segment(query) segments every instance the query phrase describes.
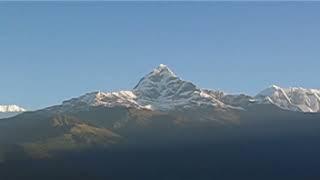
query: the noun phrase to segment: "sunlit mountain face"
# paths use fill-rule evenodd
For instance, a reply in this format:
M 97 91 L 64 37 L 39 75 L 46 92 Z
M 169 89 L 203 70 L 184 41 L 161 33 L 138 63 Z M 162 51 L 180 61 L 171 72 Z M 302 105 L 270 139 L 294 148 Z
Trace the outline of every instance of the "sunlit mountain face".
M 258 179 L 268 179 L 276 177 L 283 179 L 299 179 L 309 177 L 320 177 L 316 165 L 320 158 L 318 154 L 320 147 L 317 142 L 320 137 L 319 90 L 299 88 L 281 88 L 277 86 L 271 86 L 255 96 L 230 94 L 218 91 L 203 89 L 192 83 L 181 79 L 165 65 L 160 65 L 142 78 L 133 89 L 116 92 L 90 92 L 84 95 L 65 101 L 58 105 L 35 111 L 30 111 L 22 113 L 13 117 L 0 120 L 0 176 L 15 179 L 23 178 L 40 179 L 68 179 L 72 178 L 83 179 L 190 179 L 232 179 L 254 177 Z

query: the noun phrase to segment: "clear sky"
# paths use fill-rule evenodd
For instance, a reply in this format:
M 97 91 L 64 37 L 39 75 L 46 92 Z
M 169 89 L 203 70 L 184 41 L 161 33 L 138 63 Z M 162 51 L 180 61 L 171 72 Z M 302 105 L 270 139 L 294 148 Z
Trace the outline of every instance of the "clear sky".
M 35 109 L 60 103 L 64 100 L 97 90 L 109 91 L 133 88 L 140 78 L 161 63 L 166 64 L 180 77 L 193 82 L 200 87 L 221 90 L 231 93 L 247 93 L 253 95 L 272 84 L 285 87 L 292 86 L 301 86 L 309 88 L 320 88 L 320 3 L 313 2 L 305 3 L 259 3 L 255 2 L 247 3 L 226 2 L 212 3 L 162 2 L 141 2 L 137 3 L 129 2 L 115 3 L 110 2 L 90 3 L 86 2 L 76 3 L 57 2 L 35 3 L 18 2 L 16 3 L 0 2 L 0 104 L 17 104 L 30 109 Z

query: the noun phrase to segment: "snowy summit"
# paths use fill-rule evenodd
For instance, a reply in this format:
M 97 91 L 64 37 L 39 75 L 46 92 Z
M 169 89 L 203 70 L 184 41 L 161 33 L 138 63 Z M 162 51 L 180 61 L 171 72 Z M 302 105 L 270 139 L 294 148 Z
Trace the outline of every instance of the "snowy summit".
M 275 85 L 272 85 L 272 86 L 266 89 L 259 93 L 256 97 L 258 100 L 259 98 L 262 103 L 271 103 L 283 109 L 295 111 L 308 112 L 320 112 L 320 90 L 314 89 L 307 89 L 299 87 L 283 88 L 280 87 Z
M 1 113 L 12 112 L 22 112 L 26 111 L 25 109 L 20 107 L 16 105 L 0 105 L 0 111 Z
M 208 93 L 198 88 L 190 82 L 182 80 L 165 65 L 161 64 L 140 80 L 138 84 L 130 91 L 123 91 L 107 93 L 97 92 L 90 93 L 80 97 L 72 99 L 63 103 L 64 106 L 71 106 L 73 107 L 84 103 L 93 106 L 97 106 L 101 105 L 110 107 L 119 106 L 142 108 L 154 110 L 166 111 L 181 108 L 190 108 L 196 106 L 223 106 L 223 104 Z
M 0 105 L 0 119 L 5 118 L 7 118 L 15 116 L 26 111 L 27 110 L 16 105 Z

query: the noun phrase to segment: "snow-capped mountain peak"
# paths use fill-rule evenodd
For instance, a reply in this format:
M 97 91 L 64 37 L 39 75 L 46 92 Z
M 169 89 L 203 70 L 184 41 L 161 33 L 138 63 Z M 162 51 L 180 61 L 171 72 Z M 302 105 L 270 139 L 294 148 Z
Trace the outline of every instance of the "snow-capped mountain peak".
M 276 85 L 272 85 L 267 88 L 261 91 L 258 95 L 265 96 L 269 96 L 280 90 L 280 91 L 283 89 Z
M 152 109 L 156 109 L 165 110 L 177 108 L 187 108 L 191 106 L 197 105 L 206 105 L 215 106 L 223 104 L 217 100 L 213 97 L 200 89 L 197 86 L 190 82 L 182 80 L 165 65 L 161 64 L 158 67 L 141 79 L 137 86 L 133 89 L 133 93 L 136 94 L 138 104 L 145 106 L 151 107 Z
M 166 65 L 162 64 L 161 64 L 151 72 L 142 78 L 139 82 L 134 88 L 136 90 L 140 90 L 146 88 L 150 86 L 157 85 L 166 85 L 166 81 L 167 82 L 171 80 L 179 80 L 179 79 Z
M 63 102 L 63 106 L 73 107 L 94 106 L 106 106 L 108 107 L 119 106 L 141 108 L 164 111 L 177 109 L 178 108 L 187 108 L 204 105 L 214 107 L 218 106 L 222 108 L 223 104 L 210 94 L 205 91 L 200 89 L 195 85 L 190 82 L 182 80 L 165 65 L 161 64 L 151 72 L 142 78 L 136 86 L 130 91 L 108 92 L 109 93 L 99 92 L 95 92 L 86 94 L 80 97 Z
M 26 111 L 27 110 L 16 105 L 0 105 L 0 119 L 5 118 L 7 118 L 15 116 Z
M 299 87 L 282 88 L 278 86 L 273 85 L 268 88 L 260 92 L 256 97 L 260 102 L 261 103 L 270 103 L 276 105 L 281 108 L 283 109 L 295 111 L 308 112 L 320 112 L 320 90 L 314 89 L 307 89 Z
M 161 63 L 158 67 L 153 70 L 150 74 L 154 76 L 157 75 L 170 76 L 177 77 L 173 71 L 166 65 L 162 64 Z
M 184 87 L 182 86 L 188 86 L 190 91 L 191 90 L 197 90 L 196 86 L 189 82 L 184 81 L 182 80 L 173 73 L 166 65 L 161 64 L 151 72 L 141 79 L 137 85 L 134 89 L 134 91 L 137 95 L 142 96 L 153 99 L 163 96 L 172 96 L 175 94 L 179 94 Z
M 1 113 L 14 112 L 22 112 L 26 111 L 25 109 L 20 107 L 16 105 L 0 105 L 0 111 Z

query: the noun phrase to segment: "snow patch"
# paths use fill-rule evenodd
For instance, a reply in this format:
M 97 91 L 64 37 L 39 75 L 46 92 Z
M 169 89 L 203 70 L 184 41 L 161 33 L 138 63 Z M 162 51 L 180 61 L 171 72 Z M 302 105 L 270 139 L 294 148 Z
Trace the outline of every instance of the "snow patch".
M 2 113 L 7 112 L 24 112 L 27 110 L 16 105 L 0 105 L 0 112 L 4 112 Z

